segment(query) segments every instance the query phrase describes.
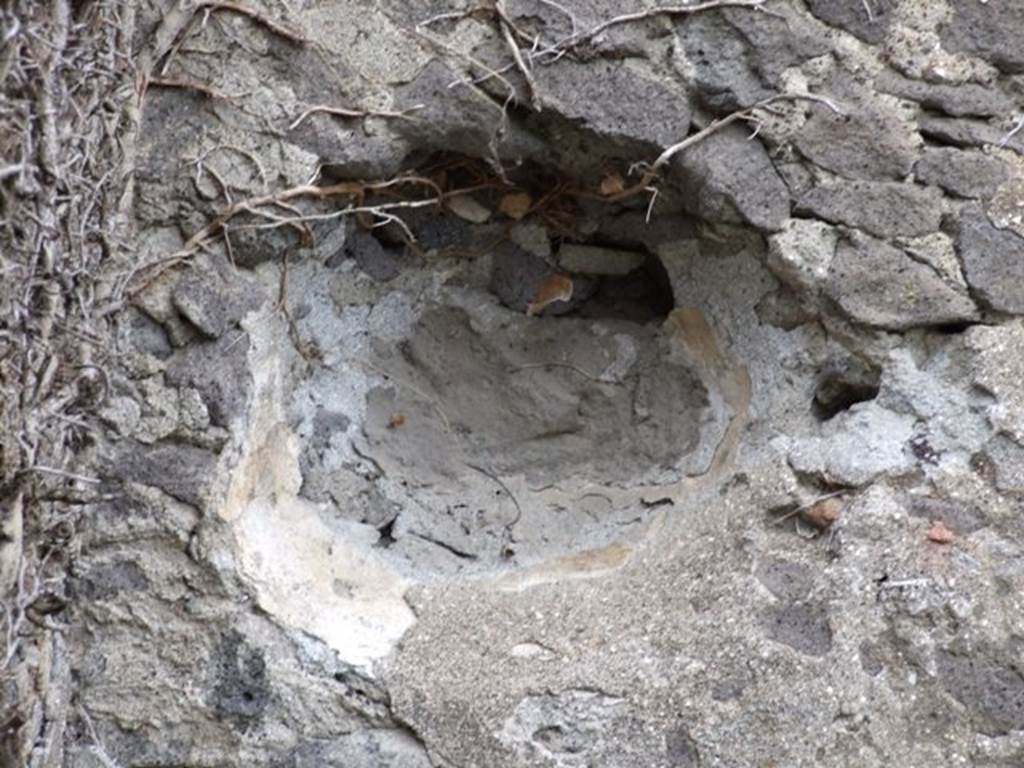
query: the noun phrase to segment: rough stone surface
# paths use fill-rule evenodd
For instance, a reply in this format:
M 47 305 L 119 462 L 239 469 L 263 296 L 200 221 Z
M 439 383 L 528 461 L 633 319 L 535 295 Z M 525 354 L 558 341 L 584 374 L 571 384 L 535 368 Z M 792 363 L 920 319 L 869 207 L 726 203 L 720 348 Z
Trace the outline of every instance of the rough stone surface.
M 939 30 L 942 43 L 948 50 L 965 52 L 985 59 L 1006 73 L 1024 73 L 1024 55 L 1018 43 L 1024 28 L 1024 6 L 1017 0 L 1010 0 L 997 6 L 989 7 L 980 3 L 957 3 L 948 21 Z
M 779 229 L 789 215 L 789 202 L 787 190 L 760 143 L 748 140 L 747 132 L 739 128 L 728 128 L 713 135 L 673 161 L 673 167 L 682 179 L 685 203 L 689 212 L 713 221 L 749 224 L 755 228 L 771 231 Z
M 173 288 L 172 299 L 177 310 L 206 337 L 216 339 L 238 323 L 244 314 L 261 303 L 258 289 L 243 275 L 224 276 L 213 270 L 189 271 L 189 273 Z
M 977 309 L 965 290 L 951 284 L 929 266 L 914 259 L 904 251 L 874 238 L 862 237 L 855 242 L 840 243 L 830 266 L 829 280 L 826 289 L 830 298 L 854 320 L 875 327 L 902 329 L 923 325 L 939 325 L 973 320 L 977 315 Z
M 685 134 L 691 118 L 688 92 L 650 74 L 648 69 L 631 60 L 608 60 L 586 63 L 563 60 L 557 64 L 537 71 L 537 80 L 541 101 L 567 118 L 613 141 L 620 140 L 640 141 L 658 147 L 664 147 L 676 142 Z
M 875 44 L 881 43 L 885 38 L 887 30 L 893 21 L 894 15 L 890 6 L 882 3 L 864 3 L 829 0 L 808 0 L 808 7 L 812 14 L 827 24 L 845 30 L 865 42 Z
M 1019 314 L 1024 313 L 1024 239 L 1009 230 L 996 229 L 980 207 L 972 206 L 965 210 L 961 218 L 957 240 L 957 249 L 964 266 L 965 277 L 976 295 L 987 305 L 997 310 Z
M 646 258 L 644 252 L 628 251 L 619 251 L 591 246 L 570 245 L 562 246 L 559 252 L 559 263 L 562 268 L 572 272 L 603 275 L 626 275 L 641 266 Z
M 921 236 L 937 232 L 942 212 L 940 195 L 934 190 L 907 184 L 861 181 L 814 187 L 800 198 L 795 207 L 797 213 L 810 214 L 830 222 L 860 229 L 882 238 Z
M 1003 117 L 1013 110 L 1013 100 L 1000 90 L 975 84 L 949 85 L 929 83 L 904 77 L 892 72 L 885 72 L 876 79 L 875 85 L 880 91 L 918 102 L 926 109 L 939 111 L 955 117 L 974 116 L 990 116 Z
M 226 208 L 291 188 L 288 199 L 227 219 L 197 254 L 130 291 L 109 346 L 96 345 L 98 392 L 59 369 L 52 385 L 74 399 L 72 433 L 96 459 L 65 487 L 77 536 L 69 609 L 39 619 L 62 624 L 74 684 L 61 758 L 49 767 L 504 768 L 819 766 L 1007 768 L 1024 764 L 1022 701 L 1024 361 L 1024 241 L 1018 236 L 1014 122 L 1021 70 L 1017 2 L 790 2 L 654 15 L 642 0 L 499 4 L 509 19 L 466 2 L 326 0 L 253 5 L 253 14 L 214 3 L 192 12 L 162 1 L 137 5 L 137 45 L 165 45 L 161 78 L 208 85 L 220 98 L 151 84 L 143 104 L 133 207 L 137 265 L 161 263 Z M 829 97 L 844 115 L 812 102 L 791 103 L 714 133 L 676 155 L 642 193 L 613 200 L 665 148 L 754 100 L 782 91 Z M 573 297 L 527 315 L 553 274 L 572 277 Z M 476 200 L 486 217 L 428 199 L 439 191 Z M 521 221 L 499 213 L 507 193 L 531 200 Z M 103 397 L 96 422 L 79 422 L 77 404 Z M 563 258 L 615 254 L 598 270 Z M 529 68 L 537 94 L 511 55 L 508 32 Z M 593 35 L 588 31 L 620 14 L 636 14 Z M 304 185 L 344 184 L 323 198 Z
M 796 138 L 795 146 L 808 160 L 828 170 L 847 178 L 877 180 L 893 179 L 902 180 L 909 174 L 917 157 L 917 149 L 913 137 L 898 116 L 867 105 L 856 105 L 854 113 L 838 116 L 824 107 L 815 107 L 814 112 Z
M 923 183 L 937 186 L 954 196 L 965 198 L 991 198 L 1001 184 L 1008 180 L 1011 171 L 1002 159 L 974 151 L 960 150 L 953 148 L 928 148 L 913 170 L 917 180 Z
M 923 136 L 932 140 L 958 147 L 976 147 L 980 148 L 992 145 L 1010 149 L 1024 156 L 1024 139 L 1019 132 L 1011 136 L 1013 125 L 1001 128 L 984 121 L 970 119 L 938 117 L 930 115 L 921 115 L 918 119 L 919 130 Z
M 805 18 L 780 5 L 779 16 L 760 20 L 743 10 L 726 9 L 716 12 L 683 16 L 676 28 L 682 55 L 692 69 L 700 100 L 713 108 L 727 110 L 741 108 L 766 97 L 777 90 L 783 72 L 790 67 L 795 67 L 807 60 L 825 54 L 828 48 Z

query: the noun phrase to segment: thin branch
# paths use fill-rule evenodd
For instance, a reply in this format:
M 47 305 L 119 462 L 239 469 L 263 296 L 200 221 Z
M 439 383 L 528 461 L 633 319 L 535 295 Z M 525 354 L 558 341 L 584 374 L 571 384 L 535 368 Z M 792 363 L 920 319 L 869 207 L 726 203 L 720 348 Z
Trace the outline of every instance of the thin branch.
M 536 84 L 529 67 L 526 63 L 514 35 L 515 25 L 508 16 L 505 6 L 505 0 L 495 0 L 494 8 L 504 40 L 512 55 L 516 65 L 526 82 L 532 108 L 538 112 L 542 111 L 542 105 Z
M 1021 117 L 1010 131 L 1004 135 L 998 144 L 999 147 L 1005 147 L 1014 136 L 1024 128 L 1024 117 Z
M 628 198 L 648 188 L 657 178 L 660 171 L 669 163 L 672 158 L 712 135 L 739 121 L 754 118 L 756 110 L 781 102 L 808 101 L 823 104 L 839 115 L 845 114 L 840 106 L 826 97 L 807 93 L 787 93 L 769 97 L 750 106 L 736 111 L 713 121 L 703 129 L 664 150 L 647 169 L 639 182 L 614 195 L 603 197 L 607 201 L 612 202 Z
M 767 0 L 710 0 L 706 2 L 688 5 L 662 6 L 620 15 L 600 23 L 586 31 L 579 32 L 564 39 L 553 45 L 549 51 L 564 51 L 582 44 L 598 36 L 612 27 L 661 15 L 673 16 L 690 14 L 727 7 L 760 8 Z
M 319 104 L 305 110 L 288 126 L 288 130 L 293 130 L 313 114 L 324 113 L 346 118 L 361 118 L 374 117 L 411 120 L 410 114 L 426 107 L 422 103 L 399 111 L 373 110 L 358 110 Z
M 514 504 L 516 511 L 515 517 L 503 527 L 502 543 L 500 555 L 506 558 L 514 554 L 511 550 L 511 544 L 513 539 L 512 530 L 521 519 L 523 514 L 522 508 L 516 496 L 505 482 L 495 473 L 477 464 L 465 462 L 466 466 L 486 476 L 498 484 L 506 493 Z
M 256 9 L 231 0 L 203 0 L 196 5 L 196 12 L 207 9 L 214 11 L 221 10 L 231 12 L 245 16 L 254 22 L 263 26 L 278 35 L 299 45 L 304 45 L 308 42 L 301 32 L 282 23 L 269 18 Z

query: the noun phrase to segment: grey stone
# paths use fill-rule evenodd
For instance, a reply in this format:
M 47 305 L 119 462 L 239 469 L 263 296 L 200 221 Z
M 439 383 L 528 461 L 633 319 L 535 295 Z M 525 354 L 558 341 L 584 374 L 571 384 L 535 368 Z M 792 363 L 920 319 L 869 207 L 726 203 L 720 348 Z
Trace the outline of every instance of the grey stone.
M 832 631 L 829 621 L 829 611 L 823 603 L 795 602 L 766 610 L 761 616 L 761 625 L 769 638 L 774 641 L 788 646 L 805 655 L 819 657 L 828 653 L 832 646 Z
M 770 325 L 786 330 L 792 330 L 803 324 L 813 321 L 816 316 L 807 306 L 805 302 L 791 288 L 783 287 L 776 291 L 768 294 L 759 301 L 756 307 L 758 317 L 761 322 Z
M 885 71 L 875 80 L 875 85 L 880 91 L 918 102 L 924 108 L 943 112 L 954 117 L 973 116 L 1005 116 L 1013 112 L 1014 101 L 998 89 L 971 83 L 955 85 L 935 84 L 903 77 L 891 71 Z
M 988 644 L 973 648 L 941 650 L 937 655 L 937 676 L 943 687 L 967 708 L 979 730 L 990 735 L 1003 733 L 1024 728 L 1024 673 L 1021 668 L 1020 656 L 1010 648 L 993 647 Z
M 217 454 L 189 445 L 166 442 L 150 446 L 129 442 L 121 445 L 103 460 L 103 470 L 108 477 L 126 482 L 140 483 L 160 489 L 174 498 L 199 508 L 206 501 L 206 494 L 214 478 L 217 460 Z
M 682 186 L 684 204 L 688 212 L 711 221 L 751 225 L 759 230 L 778 231 L 789 216 L 789 193 L 759 141 L 749 139 L 749 133 L 741 127 L 730 127 L 713 134 L 672 159 L 672 167 Z
M 344 246 L 344 253 L 354 258 L 361 270 L 375 280 L 382 282 L 388 282 L 398 276 L 407 264 L 407 259 L 401 249 L 396 247 L 385 248 L 377 238 L 370 234 L 361 230 L 356 230 L 349 235 Z
M 825 23 L 849 32 L 865 42 L 873 44 L 882 43 L 894 18 L 893 7 L 886 2 L 855 0 L 808 0 L 807 4 L 811 13 Z
M 700 768 L 701 760 L 699 749 L 688 728 L 684 725 L 679 725 L 666 734 L 666 756 L 674 768 Z
M 251 376 L 246 368 L 246 355 L 248 347 L 248 336 L 240 331 L 236 334 L 229 333 L 215 341 L 194 344 L 178 352 L 169 362 L 166 372 L 167 383 L 179 387 L 192 387 L 200 393 L 209 410 L 212 423 L 221 427 L 228 427 L 232 419 L 240 415 L 251 387 Z
M 147 314 L 134 307 L 128 307 L 121 318 L 121 322 L 127 330 L 128 341 L 136 350 L 153 356 L 159 359 L 165 359 L 171 355 L 173 350 L 167 332 L 163 326 Z
M 525 251 L 512 243 L 500 243 L 494 250 L 489 286 L 491 291 L 504 305 L 517 312 L 526 312 L 529 304 L 534 301 L 545 279 L 557 272 L 548 261 Z M 573 277 L 573 297 L 568 301 L 557 301 L 544 308 L 542 315 L 561 315 L 572 311 L 593 291 L 593 283 L 584 277 Z
M 1024 447 L 1005 434 L 998 434 L 986 445 L 985 450 L 995 469 L 995 485 L 998 490 L 1005 493 L 1024 494 Z
M 869 326 L 899 330 L 915 327 L 970 321 L 977 317 L 977 308 L 963 289 L 951 285 L 930 267 L 915 260 L 902 250 L 874 238 L 863 237 L 854 242 L 841 243 L 831 264 L 827 293 L 852 320 Z
M 775 276 L 796 292 L 812 298 L 820 291 L 828 276 L 829 265 L 834 256 L 839 234 L 835 228 L 819 221 L 793 218 L 786 223 L 783 230 L 769 237 L 766 264 Z
M 937 190 L 890 182 L 855 181 L 815 187 L 802 196 L 794 207 L 797 213 L 809 213 L 833 223 L 860 229 L 882 238 L 923 236 L 938 231 L 942 211 L 940 194 Z
M 258 649 L 249 647 L 244 638 L 238 631 L 231 629 L 222 634 L 208 671 L 211 677 L 210 704 L 215 714 L 243 733 L 258 726 L 270 700 L 270 690 L 264 654 Z
M 415 119 L 394 121 L 391 127 L 394 132 L 421 151 L 457 152 L 471 156 L 490 156 L 489 146 L 494 139 L 497 127 L 501 125 L 503 98 L 492 99 L 483 91 L 474 86 L 449 87 L 454 83 L 463 80 L 461 73 L 450 68 L 438 58 L 426 65 L 410 83 L 395 86 L 394 93 L 397 104 L 423 105 L 415 114 Z M 518 121 L 512 121 L 502 132 L 497 147 L 500 156 L 513 159 L 540 156 L 545 152 L 543 144 Z
M 922 158 L 915 167 L 914 172 L 918 181 L 940 187 L 949 193 L 964 198 L 990 198 L 999 186 L 1010 177 L 1009 169 L 1004 161 L 999 158 L 976 151 L 947 148 L 929 148 L 924 151 Z
M 795 139 L 794 144 L 802 155 L 817 165 L 847 178 L 877 180 L 893 179 L 902 180 L 910 173 L 918 153 L 913 137 L 902 122 L 891 113 L 863 104 L 846 105 L 853 110 L 844 115 L 837 115 L 824 106 L 814 106 L 812 115 Z
M 114 397 L 105 402 L 98 414 L 105 424 L 123 436 L 130 436 L 139 423 L 142 413 L 141 408 L 135 400 L 129 397 Z
M 245 314 L 259 306 L 262 298 L 259 292 L 245 276 L 238 274 L 233 280 L 212 269 L 189 270 L 177 283 L 172 293 L 173 301 L 176 309 L 205 336 L 214 339 L 219 338 L 230 328 L 235 327 Z
M 805 564 L 774 557 L 768 557 L 761 560 L 755 568 L 754 575 L 775 597 L 785 602 L 791 602 L 801 600 L 807 597 L 813 587 L 815 579 L 813 570 Z
M 127 591 L 134 592 L 147 590 L 150 586 L 150 582 L 141 566 L 135 561 L 129 559 L 97 564 L 89 568 L 76 580 L 75 593 L 86 600 L 106 600 Z
M 676 142 L 685 136 L 690 123 L 691 113 L 687 91 L 674 85 L 671 80 L 652 76 L 645 68 L 629 60 L 600 60 L 584 64 L 565 58 L 553 65 L 537 68 L 534 73 L 542 101 L 548 108 L 594 132 L 615 141 L 627 140 L 643 142 L 661 148 Z
M 646 254 L 640 252 L 610 249 L 601 247 L 572 244 L 566 244 L 561 247 L 558 253 L 559 264 L 564 269 L 570 272 L 594 275 L 625 275 L 640 267 L 646 259 Z
M 785 69 L 798 66 L 806 60 L 828 53 L 828 46 L 813 30 L 804 18 L 791 12 L 787 6 L 778 6 L 778 16 L 762 17 L 745 9 L 727 9 L 681 16 L 676 26 L 683 54 L 695 71 L 694 84 L 703 103 L 717 110 L 732 110 L 747 106 L 779 90 L 780 78 Z
M 1024 73 L 1024 48 L 1019 44 L 1024 37 L 1024 4 L 1019 0 L 1008 0 L 995 6 L 982 3 L 960 2 L 953 4 L 953 13 L 938 29 L 944 49 L 954 52 L 963 52 L 977 56 L 994 65 L 1003 72 L 1013 74 Z
M 870 402 L 856 405 L 827 422 L 823 437 L 804 440 L 793 446 L 788 457 L 789 465 L 799 473 L 816 476 L 821 482 L 834 485 L 865 486 L 880 477 L 898 477 L 911 471 L 915 463 L 908 446 L 913 433 L 914 417 L 895 413 Z
M 1024 239 L 1010 231 L 997 229 L 989 220 L 980 206 L 972 205 L 964 209 L 961 216 L 957 240 L 957 250 L 963 265 L 965 278 L 978 299 L 987 306 L 1000 311 L 1024 315 Z
M 530 254 L 546 260 L 550 258 L 552 253 L 552 246 L 550 236 L 546 228 L 540 223 L 533 221 L 520 222 L 513 226 L 509 233 L 509 239 L 518 246 Z
M 930 139 L 959 147 L 984 147 L 989 145 L 1004 146 L 1024 156 L 1024 137 L 1019 132 L 1013 136 L 1009 135 L 1011 129 L 1001 129 L 987 122 L 964 118 L 951 118 L 923 115 L 918 118 L 919 133 Z

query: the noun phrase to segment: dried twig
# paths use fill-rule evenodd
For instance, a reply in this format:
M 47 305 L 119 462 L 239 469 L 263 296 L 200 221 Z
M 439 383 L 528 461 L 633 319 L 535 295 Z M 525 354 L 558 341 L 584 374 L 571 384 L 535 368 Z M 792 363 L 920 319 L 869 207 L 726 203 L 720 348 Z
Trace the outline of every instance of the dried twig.
M 500 476 L 482 466 L 465 461 L 466 466 L 488 477 L 501 487 L 512 501 L 516 511 L 514 518 L 505 524 L 503 528 L 501 547 L 499 553 L 502 558 L 510 558 L 514 553 L 511 549 L 513 538 L 513 528 L 522 518 L 523 510 L 516 496 Z
M 787 93 L 766 98 L 750 106 L 733 112 L 712 122 L 704 128 L 664 150 L 646 170 L 638 182 L 618 193 L 602 198 L 609 202 L 621 200 L 635 195 L 643 191 L 649 191 L 652 184 L 658 177 L 659 173 L 669 162 L 672 158 L 712 135 L 739 121 L 753 119 L 757 110 L 765 108 L 775 103 L 791 101 L 808 101 L 823 104 L 837 114 L 844 114 L 841 107 L 827 97 L 806 93 Z
M 0 678 L 0 720 L 25 726 L 0 729 L 0 753 L 22 766 L 53 763 L 54 728 L 58 728 L 68 701 L 53 693 L 70 684 L 59 664 L 49 664 L 59 644 L 53 615 L 64 607 L 63 589 L 69 552 L 78 546 L 73 533 L 54 538 L 54 532 L 80 513 L 71 507 L 96 480 L 78 469 L 81 434 L 98 429 L 94 413 L 104 387 L 92 391 L 84 372 L 103 365 L 110 331 L 96 307 L 102 302 L 118 303 L 109 278 L 126 259 L 131 207 L 129 184 L 134 163 L 134 117 L 131 85 L 136 82 L 134 3 L 106 0 L 83 4 L 65 0 L 9 0 L 4 5 L 4 31 L 0 47 L 0 136 L 4 139 L 0 217 L 0 516 Z M 19 194 L 7 196 L 12 180 Z
M 529 67 L 523 57 L 518 44 L 515 39 L 514 31 L 516 27 L 509 17 L 505 7 L 505 0 L 495 0 L 494 7 L 503 38 L 512 55 L 516 65 L 525 80 L 529 94 L 531 105 L 535 111 L 540 112 L 542 108 L 537 86 Z
M 364 118 L 371 117 L 401 119 L 411 120 L 411 114 L 424 108 L 426 105 L 419 104 L 400 111 L 374 110 L 359 110 L 323 105 L 315 105 L 305 110 L 288 126 L 288 130 L 293 130 L 313 114 L 324 113 L 346 118 Z
M 662 6 L 620 15 L 604 21 L 587 30 L 573 34 L 559 41 L 546 50 L 541 51 L 541 55 L 559 54 L 592 40 L 613 27 L 662 15 L 669 16 L 688 15 L 726 7 L 761 8 L 767 0 L 710 0 L 706 2 L 684 5 Z
M 999 147 L 1005 147 L 1014 136 L 1024 128 L 1024 117 L 1020 117 L 1013 127 L 1002 137 L 998 144 Z
M 210 99 L 216 99 L 224 101 L 230 101 L 238 96 L 232 96 L 219 91 L 208 85 L 197 80 L 186 78 L 162 77 L 151 78 L 148 82 L 148 87 L 155 87 L 174 88 L 188 90 L 192 90 Z

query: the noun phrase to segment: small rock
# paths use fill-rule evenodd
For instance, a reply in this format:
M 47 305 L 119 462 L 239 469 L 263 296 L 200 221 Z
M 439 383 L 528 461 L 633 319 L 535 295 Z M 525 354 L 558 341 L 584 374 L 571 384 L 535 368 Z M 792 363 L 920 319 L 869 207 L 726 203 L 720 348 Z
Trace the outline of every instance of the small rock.
M 548 259 L 552 252 L 550 238 L 546 228 L 541 224 L 532 221 L 518 224 L 512 227 L 509 236 L 510 240 L 528 253 L 543 259 Z
M 962 211 L 957 240 L 957 250 L 963 263 L 965 279 L 981 301 L 996 310 L 1017 314 L 1024 314 L 1024 239 L 1010 231 L 997 229 L 988 219 L 980 205 L 970 205 Z
M 738 126 L 731 126 L 709 136 L 672 160 L 672 166 L 687 193 L 683 200 L 686 211 L 710 221 L 735 224 L 748 224 L 760 230 L 778 231 L 789 217 L 790 209 L 788 190 L 772 163 L 763 145 L 757 140 L 750 141 L 749 131 Z
M 860 237 L 855 242 L 840 244 L 830 268 L 830 275 L 826 290 L 828 295 L 855 321 L 869 326 L 901 330 L 915 327 L 972 321 L 977 318 L 977 309 L 965 290 L 948 283 L 929 266 L 912 258 L 902 250 L 874 238 Z
M 987 444 L 985 451 L 995 468 L 994 484 L 999 491 L 1012 494 L 1024 493 L 1024 447 L 1012 439 L 1009 435 L 1000 433 Z
M 499 211 L 509 218 L 518 221 L 524 218 L 530 210 L 533 201 L 530 195 L 525 193 L 510 193 L 503 196 L 499 205 Z
M 945 49 L 951 52 L 963 52 L 980 57 L 1005 73 L 1014 74 L 1024 73 L 1024 47 L 1020 44 L 1024 31 L 1024 3 L 1012 0 L 1004 3 L 960 2 L 951 4 L 953 11 L 948 20 L 939 28 L 940 38 Z
M 1014 108 L 1012 100 L 1000 91 L 975 84 L 951 85 L 934 84 L 906 78 L 888 70 L 876 79 L 875 85 L 880 91 L 918 102 L 927 109 L 939 110 L 953 116 L 1000 116 L 1010 114 Z
M 896 14 L 884 3 L 870 2 L 871 13 L 867 3 L 853 2 L 837 2 L 837 0 L 808 0 L 807 5 L 812 14 L 830 26 L 837 27 L 870 44 L 877 44 L 882 42 Z
M 609 138 L 638 140 L 657 146 L 667 146 L 680 139 L 679 131 L 689 124 L 691 113 L 688 91 L 673 79 L 657 75 L 637 60 L 611 60 L 580 62 L 566 56 L 553 65 L 537 68 L 534 74 L 540 94 L 547 108 L 584 128 Z
M 790 287 L 806 295 L 815 295 L 827 279 L 829 266 L 836 250 L 838 233 L 835 228 L 823 222 L 800 219 L 790 219 L 780 232 L 770 236 L 766 263 L 773 273 Z
M 492 211 L 472 197 L 468 195 L 456 195 L 447 199 L 446 203 L 448 207 L 455 215 L 464 220 L 476 224 L 482 224 L 488 221 L 492 215 Z
M 929 541 L 940 544 L 947 544 L 952 543 L 955 539 L 954 533 L 940 520 L 936 520 L 932 522 L 927 535 Z
M 860 229 L 880 237 L 912 237 L 930 234 L 938 229 L 941 217 L 941 196 L 937 190 L 890 182 L 855 181 L 831 185 L 815 187 L 803 196 L 796 205 L 797 212 L 811 213 L 828 221 Z
M 352 232 L 345 244 L 342 252 L 352 257 L 363 272 L 378 282 L 387 282 L 398 276 L 407 262 L 402 256 L 402 251 L 396 248 L 386 248 L 378 239 L 368 232 L 360 230 Z
M 555 272 L 552 266 L 544 259 L 527 252 L 510 242 L 498 244 L 493 253 L 489 289 L 505 306 L 516 312 L 524 313 L 536 300 L 546 279 Z M 594 289 L 593 280 L 584 276 L 578 276 L 571 279 L 573 289 L 570 301 L 555 301 L 545 306 L 544 315 L 563 315 L 575 309 L 581 301 L 590 296 Z
M 214 478 L 217 456 L 212 452 L 191 446 L 177 443 L 162 443 L 150 446 L 123 443 L 116 452 L 101 459 L 100 465 L 105 475 L 122 481 L 142 484 L 158 488 L 174 498 L 197 507 L 202 504 Z
M 223 335 L 228 329 L 237 324 L 246 313 L 258 306 L 261 298 L 259 290 L 240 274 L 234 282 L 212 270 L 191 270 L 173 287 L 172 298 L 175 308 L 207 338 L 216 339 Z
M 1009 129 L 1002 129 L 980 120 L 960 118 L 949 118 L 923 115 L 917 120 L 920 133 L 927 138 L 958 147 L 983 147 L 989 145 L 1003 146 L 1024 155 L 1024 137 L 1019 133 L 1014 136 L 1008 136 Z
M 837 115 L 824 107 L 817 107 L 795 140 L 795 145 L 802 155 L 817 165 L 845 177 L 855 179 L 903 179 L 909 174 L 918 154 L 913 135 L 903 123 L 890 114 L 862 106 L 849 115 Z
M 830 624 L 828 607 L 824 604 L 812 602 L 795 602 L 774 607 L 764 612 L 759 621 L 765 633 L 771 640 L 786 645 L 800 653 L 810 656 L 822 657 L 832 649 L 833 635 Z
M 829 434 L 822 438 L 810 438 L 799 441 L 790 448 L 788 459 L 790 466 L 799 473 L 815 475 L 825 482 L 839 485 L 858 486 L 867 485 L 881 475 L 896 476 L 904 474 L 913 468 L 912 456 L 903 449 L 913 433 L 915 417 L 895 413 L 869 403 L 857 406 L 827 423 Z
M 915 174 L 918 181 L 940 187 L 950 194 L 965 198 L 990 198 L 999 186 L 1009 178 L 1009 170 L 1004 162 L 998 158 L 984 154 L 978 151 L 947 148 L 926 148 L 922 159 L 915 167 Z
M 644 253 L 573 244 L 562 245 L 559 254 L 559 262 L 563 269 L 575 273 L 599 275 L 625 275 L 641 266 L 646 258 Z
M 818 502 L 800 513 L 800 519 L 804 522 L 820 531 L 826 530 L 839 520 L 843 506 L 841 500 L 837 498 L 829 498 Z
M 114 397 L 105 402 L 98 414 L 102 421 L 120 435 L 125 436 L 130 436 L 139 423 L 141 416 L 141 410 L 139 406 L 131 397 Z

